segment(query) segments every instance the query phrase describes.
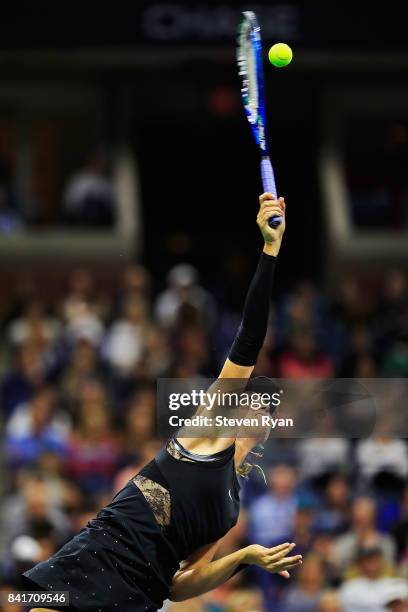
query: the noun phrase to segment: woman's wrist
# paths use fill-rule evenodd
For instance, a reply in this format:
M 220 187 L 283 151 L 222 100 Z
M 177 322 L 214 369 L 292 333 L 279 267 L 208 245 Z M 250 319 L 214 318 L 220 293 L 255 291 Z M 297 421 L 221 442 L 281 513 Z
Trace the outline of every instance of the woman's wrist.
M 273 242 L 265 242 L 264 245 L 263 252 L 268 255 L 272 256 L 277 257 L 278 254 L 280 249 L 281 244 L 281 240 L 277 240 Z
M 249 545 L 239 551 L 239 552 L 243 553 L 241 558 L 240 563 L 245 564 L 254 564 L 255 557 L 254 550 L 254 545 Z

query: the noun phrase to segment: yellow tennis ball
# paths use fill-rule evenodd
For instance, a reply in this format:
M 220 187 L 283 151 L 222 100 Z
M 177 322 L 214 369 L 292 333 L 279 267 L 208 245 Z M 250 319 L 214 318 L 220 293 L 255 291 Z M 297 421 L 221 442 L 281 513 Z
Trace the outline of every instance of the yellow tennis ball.
M 268 57 L 270 62 L 276 67 L 284 67 L 288 65 L 292 61 L 293 55 L 292 49 L 288 45 L 284 43 L 275 43 L 270 49 L 268 53 Z

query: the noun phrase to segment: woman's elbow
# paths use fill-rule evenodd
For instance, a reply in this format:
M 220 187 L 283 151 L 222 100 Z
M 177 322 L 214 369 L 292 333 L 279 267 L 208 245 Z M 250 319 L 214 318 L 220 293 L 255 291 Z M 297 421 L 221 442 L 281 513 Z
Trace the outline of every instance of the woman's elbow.
M 185 600 L 188 599 L 183 592 L 183 590 L 185 591 L 182 584 L 180 584 L 180 573 L 178 573 L 173 579 L 171 590 L 169 596 L 169 600 L 173 602 L 180 602 Z

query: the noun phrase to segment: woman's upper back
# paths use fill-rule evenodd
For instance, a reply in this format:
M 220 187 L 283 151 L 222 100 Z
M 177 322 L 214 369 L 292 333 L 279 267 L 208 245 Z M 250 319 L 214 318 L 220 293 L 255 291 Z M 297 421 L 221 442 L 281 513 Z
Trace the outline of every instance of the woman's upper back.
M 195 455 L 184 449 L 177 440 L 171 440 L 166 447 L 161 450 L 153 461 L 143 468 L 134 480 L 135 484 L 141 490 L 154 513 L 165 535 L 176 550 L 180 560 L 184 559 L 198 548 L 215 541 L 227 533 L 236 523 L 239 512 L 239 486 L 235 472 L 234 457 L 235 449 L 234 445 L 216 454 L 203 456 Z

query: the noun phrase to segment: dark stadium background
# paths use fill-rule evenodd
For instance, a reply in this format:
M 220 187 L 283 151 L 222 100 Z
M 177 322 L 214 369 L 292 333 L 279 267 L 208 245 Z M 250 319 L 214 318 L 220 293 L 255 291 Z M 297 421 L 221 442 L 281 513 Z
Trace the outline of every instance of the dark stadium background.
M 253 221 L 260 184 L 257 154 L 239 102 L 239 87 L 234 60 L 235 21 L 245 4 L 228 2 L 120 2 L 114 6 L 107 3 L 78 3 L 21 2 L 3 7 L 0 43 L 2 50 L 1 75 L 32 79 L 45 77 L 69 89 L 70 78 L 102 86 L 105 117 L 101 139 L 108 144 L 125 133 L 132 144 L 140 166 L 145 242 L 142 258 L 160 274 L 180 257 L 165 247 L 172 232 L 188 234 L 189 248 L 180 256 L 202 264 L 204 249 L 206 266 L 200 266 L 208 283 L 232 243 L 244 248 L 249 257 L 258 241 Z M 308 275 L 322 277 L 324 229 L 316 160 L 322 136 L 322 104 L 327 91 L 334 88 L 374 87 L 383 90 L 404 85 L 406 70 L 402 59 L 408 47 L 399 3 L 390 9 L 367 3 L 335 3 L 317 2 L 263 3 L 256 4 L 261 22 L 278 16 L 277 32 L 293 32 L 286 40 L 294 46 L 295 60 L 289 69 L 279 71 L 266 64 L 269 135 L 280 193 L 287 197 L 290 226 L 279 281 L 285 283 Z M 130 93 L 124 118 L 118 91 L 122 86 Z M 264 37 L 266 47 L 276 39 L 268 33 Z M 229 221 L 233 209 L 233 232 Z

